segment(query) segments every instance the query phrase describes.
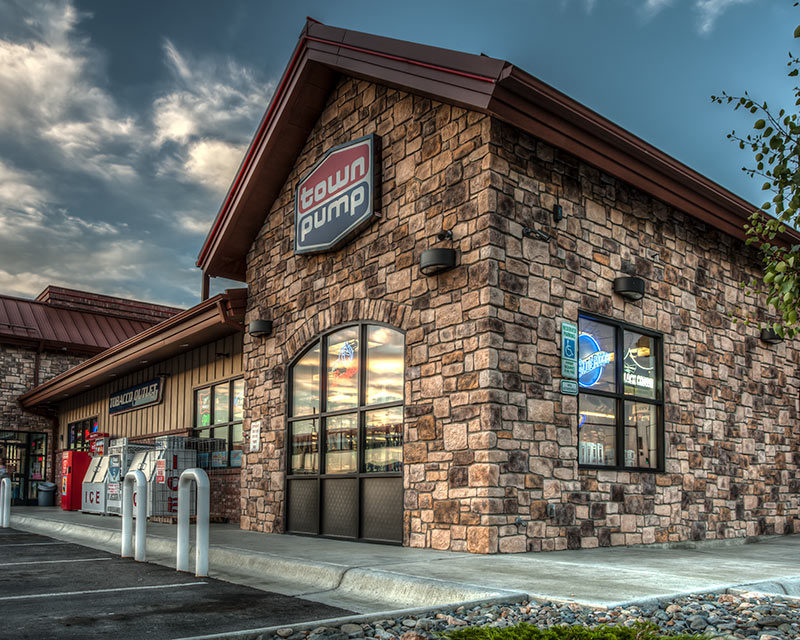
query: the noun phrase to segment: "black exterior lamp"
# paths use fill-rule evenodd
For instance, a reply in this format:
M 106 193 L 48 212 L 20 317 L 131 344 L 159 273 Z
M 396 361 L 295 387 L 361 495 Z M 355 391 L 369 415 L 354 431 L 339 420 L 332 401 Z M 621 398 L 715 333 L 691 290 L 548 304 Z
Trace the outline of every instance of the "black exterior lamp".
M 613 284 L 613 291 L 623 297 L 630 301 L 637 301 L 644 297 L 645 291 L 645 284 L 643 279 L 635 276 L 627 276 L 615 278 Z
M 761 329 L 760 334 L 760 339 L 763 343 L 771 345 L 776 344 L 783 342 L 784 338 L 778 334 L 775 330 L 770 327 L 766 327 Z
M 438 274 L 453 269 L 456 265 L 456 249 L 439 247 L 426 250 L 422 252 L 420 260 L 420 272 L 424 275 L 429 276 Z M 440 232 L 436 238 L 441 241 L 446 240 L 452 240 L 452 232 L 448 230 Z
M 256 338 L 268 337 L 273 332 L 273 321 L 271 320 L 256 319 L 250 322 L 248 326 L 248 331 L 250 335 Z

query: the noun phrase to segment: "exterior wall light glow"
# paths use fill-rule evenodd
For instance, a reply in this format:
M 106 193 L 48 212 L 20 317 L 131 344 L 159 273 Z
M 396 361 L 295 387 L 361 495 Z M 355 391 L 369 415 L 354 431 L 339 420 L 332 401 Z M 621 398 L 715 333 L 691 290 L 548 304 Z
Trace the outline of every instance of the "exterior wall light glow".
M 251 336 L 258 338 L 269 336 L 273 330 L 273 320 L 268 320 L 258 319 L 250 322 L 248 326 L 248 331 Z
M 768 344 L 778 344 L 783 342 L 783 338 L 775 331 L 772 328 L 766 327 L 760 330 L 760 339 L 763 343 Z
M 628 300 L 633 301 L 639 300 L 644 296 L 645 290 L 645 284 L 643 279 L 638 277 L 617 277 L 613 283 L 613 291 Z

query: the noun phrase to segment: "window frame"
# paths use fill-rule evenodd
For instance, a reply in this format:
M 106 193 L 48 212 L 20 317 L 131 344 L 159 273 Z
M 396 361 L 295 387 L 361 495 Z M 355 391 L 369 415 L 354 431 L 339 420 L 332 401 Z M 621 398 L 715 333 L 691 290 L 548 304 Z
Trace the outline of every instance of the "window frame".
M 589 390 L 581 386 L 578 377 L 577 414 L 580 421 L 580 398 L 581 394 L 614 399 L 616 414 L 615 437 L 616 465 L 580 464 L 580 429 L 577 430 L 578 446 L 578 470 L 607 470 L 640 473 L 663 473 L 665 469 L 665 426 L 664 337 L 663 333 L 615 319 L 585 311 L 578 311 L 578 331 L 580 336 L 580 320 L 584 319 L 614 327 L 615 347 L 615 391 Z M 625 402 L 646 404 L 656 406 L 656 467 L 641 467 L 625 466 L 624 458 L 625 438 Z M 655 342 L 656 372 L 655 399 L 624 393 L 624 335 L 625 331 L 632 332 L 652 338 Z
M 330 328 L 316 336 L 291 360 L 286 372 L 286 385 L 285 475 L 287 484 L 294 479 L 317 479 L 358 478 L 402 477 L 403 472 L 402 449 L 402 439 L 400 467 L 398 471 L 366 472 L 364 462 L 366 435 L 366 414 L 373 411 L 399 407 L 402 412 L 402 419 L 404 425 L 406 335 L 404 331 L 387 323 L 365 320 L 340 324 Z M 367 330 L 372 326 L 389 328 L 403 336 L 403 359 L 402 398 L 398 401 L 366 405 Z M 327 374 L 328 338 L 339 331 L 351 327 L 358 327 L 359 351 L 359 367 L 358 400 L 354 407 L 332 411 L 322 411 L 323 405 L 327 410 Z M 327 418 L 350 414 L 357 414 L 357 432 L 356 471 L 347 473 L 327 473 L 325 462 L 327 443 Z M 315 413 L 293 416 L 293 375 L 295 367 L 302 358 L 318 344 L 320 348 L 320 386 L 319 411 Z M 292 424 L 306 420 L 315 420 L 318 424 L 318 468 L 316 472 L 308 473 L 297 473 L 292 471 Z
M 208 471 L 227 469 L 241 469 L 243 465 L 233 466 L 231 463 L 233 427 L 237 425 L 242 425 L 242 459 L 245 454 L 244 446 L 245 442 L 243 429 L 244 417 L 244 406 L 241 419 L 233 420 L 234 392 L 234 383 L 239 380 L 243 381 L 244 389 L 243 400 L 246 396 L 246 384 L 243 374 L 234 376 L 192 387 L 192 437 L 200 439 L 199 432 L 207 430 L 213 430 L 227 428 L 228 432 L 227 443 L 227 461 L 225 466 L 215 467 L 211 465 L 211 456 L 209 460 Z M 226 422 L 215 424 L 214 419 L 215 404 L 214 399 L 214 386 L 228 385 L 228 414 L 230 419 Z M 207 426 L 196 426 L 198 421 L 198 406 L 197 401 L 198 393 L 207 389 L 210 393 L 210 419 L 211 423 Z

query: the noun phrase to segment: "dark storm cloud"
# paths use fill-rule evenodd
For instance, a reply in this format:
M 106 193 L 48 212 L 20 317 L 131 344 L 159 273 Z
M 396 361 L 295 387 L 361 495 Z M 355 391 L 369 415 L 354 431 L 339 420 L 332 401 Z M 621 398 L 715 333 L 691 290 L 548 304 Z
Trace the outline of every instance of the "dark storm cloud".
M 127 108 L 107 89 L 102 56 L 81 29 L 81 22 L 91 17 L 69 4 L 42 2 L 3 8 L 5 21 L 0 40 L 0 292 L 32 296 L 49 283 L 189 305 L 197 299 L 199 275 L 192 268 L 196 253 L 271 91 L 270 84 L 234 61 L 184 57 L 168 39 L 160 47 L 168 79 L 139 112 Z
M 112 2 L 105 0 L 0 0 L 0 292 L 32 295 L 51 283 L 184 305 L 197 302 L 200 277 L 193 262 L 308 14 L 333 25 L 508 59 L 749 200 L 760 202 L 759 186 L 744 179 L 738 169 L 748 161 L 725 143 L 725 132 L 742 125 L 741 118 L 708 103 L 709 94 L 747 89 L 775 103 L 788 93 L 782 67 L 796 17 L 789 2 L 761 3 L 751 0 L 534 0 L 506 2 L 409 0 L 387 5 L 367 0 L 333 3 L 326 0 L 199 2 L 195 0 Z M 759 47 L 743 47 L 755 37 Z

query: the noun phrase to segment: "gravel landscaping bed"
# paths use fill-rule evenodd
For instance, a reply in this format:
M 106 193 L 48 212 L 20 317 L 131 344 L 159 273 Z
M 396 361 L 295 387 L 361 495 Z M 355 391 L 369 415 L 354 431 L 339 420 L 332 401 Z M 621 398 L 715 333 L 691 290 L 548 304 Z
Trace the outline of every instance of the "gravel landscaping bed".
M 528 602 L 513 604 L 497 604 L 427 613 L 424 617 L 407 617 L 301 631 L 285 628 L 263 638 L 280 638 L 284 640 L 346 640 L 360 638 L 382 640 L 427 640 L 441 637 L 444 633 L 474 626 L 505 627 L 524 622 L 543 628 L 559 625 L 622 625 L 631 626 L 641 622 L 655 623 L 664 635 L 703 634 L 708 638 L 731 640 L 743 638 L 757 640 L 794 640 L 800 638 L 800 602 L 767 595 L 749 593 L 744 595 L 722 594 L 703 594 L 687 596 L 656 604 L 621 607 L 610 609 L 593 609 L 574 604 Z

